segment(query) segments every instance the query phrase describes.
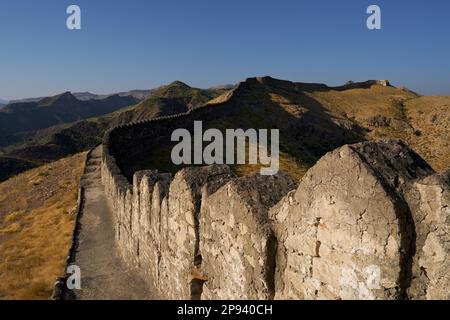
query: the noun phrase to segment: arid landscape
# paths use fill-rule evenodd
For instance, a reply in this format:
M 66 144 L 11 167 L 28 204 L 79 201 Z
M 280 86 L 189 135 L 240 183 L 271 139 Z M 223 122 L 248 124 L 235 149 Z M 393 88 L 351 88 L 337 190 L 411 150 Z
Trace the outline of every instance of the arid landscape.
M 73 233 L 78 194 L 79 180 L 83 172 L 85 157 L 84 152 L 74 156 L 60 160 L 20 174 L 0 184 L 0 256 L 2 257 L 0 265 L 0 299 L 48 299 L 52 296 L 54 282 L 64 268 L 67 254 L 70 247 Z
M 193 120 L 203 120 L 204 127 L 222 130 L 229 128 L 275 128 L 280 130 L 280 170 L 287 174 L 284 188 L 273 184 L 279 194 L 269 201 L 272 208 L 290 190 L 300 183 L 308 170 L 329 152 L 346 145 L 383 139 L 401 139 L 437 172 L 443 172 L 450 169 L 450 96 L 422 96 L 410 90 L 393 86 L 387 81 L 350 82 L 338 87 L 329 87 L 323 84 L 299 83 L 265 77 L 248 79 L 236 85 L 207 89 L 192 88 L 180 80 L 146 92 L 147 96 L 120 95 L 80 100 L 70 93 L 34 101 L 11 103 L 0 110 L 0 121 L 4 121 L 1 138 L 2 147 L 0 174 L 3 181 L 0 185 L 0 281 L 0 299 L 47 299 L 51 297 L 55 280 L 64 273 L 65 259 L 71 246 L 77 211 L 80 182 L 85 166 L 86 151 L 105 142 L 103 135 L 113 128 L 124 128 L 113 142 L 123 147 L 111 146 L 118 165 L 129 183 L 133 184 L 133 174 L 141 170 L 153 170 L 178 176 L 183 166 L 177 166 L 170 162 L 171 141 L 168 127 L 189 127 Z M 231 165 L 231 171 L 225 174 L 240 179 L 254 179 L 261 165 Z M 20 120 L 29 113 L 47 120 L 32 126 Z M 119 250 L 132 265 L 136 263 L 127 246 L 119 241 Z M 110 188 L 107 176 L 102 176 L 106 195 L 114 199 L 117 195 Z M 181 293 L 178 297 L 175 290 L 167 296 L 175 299 L 181 297 L 190 298 L 202 293 Z M 193 279 L 208 279 L 196 263 Z M 151 125 L 150 120 L 166 117 L 167 126 Z M 258 192 L 264 198 L 269 189 L 264 188 L 252 191 L 250 185 L 243 192 Z M 140 123 L 149 123 L 151 131 L 137 129 Z M 247 298 L 273 298 L 273 296 L 261 296 L 257 292 Z M 231 298 L 237 296 L 215 295 L 209 292 L 211 298 Z M 171 191 L 160 185 L 161 196 Z M 397 156 L 402 159 L 409 151 L 403 151 Z M 86 237 L 82 228 L 78 237 Z M 143 243 L 138 251 L 145 252 Z M 186 118 L 177 115 L 189 113 Z M 112 199 L 112 211 L 116 210 Z M 269 212 L 267 207 L 260 212 Z M 83 214 L 88 217 L 89 210 Z
M 0 298 L 3 313 L 20 317 L 23 310 L 42 317 L 81 317 L 93 314 L 83 307 L 101 304 L 103 316 L 128 317 L 141 306 L 146 317 L 185 319 L 286 318 L 311 312 L 317 318 L 330 311 L 333 317 L 368 314 L 378 318 L 391 314 L 386 307 L 398 307 L 403 318 L 424 317 L 442 312 L 435 307 L 447 305 L 450 298 L 450 87 L 449 1 L 360 1 L 237 0 L 217 1 L 144 0 L 122 1 L 100 0 L 55 1 L 1 0 L 0 5 Z M 125 306 L 122 301 L 139 300 L 139 305 Z

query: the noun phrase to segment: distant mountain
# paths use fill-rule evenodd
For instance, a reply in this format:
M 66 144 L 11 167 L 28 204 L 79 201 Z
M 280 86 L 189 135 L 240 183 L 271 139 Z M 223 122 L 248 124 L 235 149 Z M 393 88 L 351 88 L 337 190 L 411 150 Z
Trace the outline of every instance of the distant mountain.
M 41 97 L 36 97 L 20 99 L 17 99 L 9 101 L 9 103 L 20 103 L 33 102 L 37 102 L 45 98 L 47 98 L 43 96 Z
M 131 90 L 117 93 L 109 94 L 96 94 L 89 92 L 80 92 L 72 93 L 73 96 L 82 101 L 95 100 L 102 100 L 107 98 L 113 96 L 117 95 L 121 97 L 125 97 L 129 96 L 134 98 L 138 100 L 143 100 L 149 96 L 152 92 L 152 90 Z M 48 97 L 32 97 L 34 98 L 28 98 L 9 101 L 11 103 L 38 102 Z M 6 101 L 2 102 L 0 99 L 0 104 L 4 103 L 5 104 L 9 103 Z
M 83 120 L 68 124 L 63 124 L 39 130 L 19 134 L 18 138 L 24 142 L 4 148 L 3 153 L 11 158 L 26 159 L 34 163 L 43 163 L 56 160 L 68 155 L 86 150 L 101 142 L 104 132 L 109 128 L 122 124 L 149 119 L 156 117 L 180 113 L 204 104 L 218 96 L 222 91 L 207 90 L 192 88 L 181 82 L 177 81 L 168 85 L 155 89 L 150 97 L 135 105 L 98 117 Z M 0 172 L 4 169 L 0 165 Z
M 118 95 L 113 95 L 101 100 L 93 100 L 83 101 L 79 100 L 69 92 L 64 93 L 56 96 L 45 98 L 37 102 L 27 102 L 11 103 L 0 110 L 0 146 L 5 146 L 15 142 L 14 135 L 23 132 L 32 131 L 47 128 L 55 125 L 72 122 L 113 112 L 124 107 L 136 104 L 139 100 L 130 96 L 122 97 Z
M 207 102 L 223 93 L 221 90 L 207 89 L 208 90 L 193 88 L 180 81 L 175 81 L 170 84 L 153 90 L 152 94 L 146 99 L 136 106 L 132 111 L 132 121 L 136 121 L 161 116 L 185 112 Z
M 149 96 L 152 92 L 152 90 L 130 90 L 132 91 L 121 92 L 113 94 L 101 95 L 96 94 L 88 92 L 84 92 L 74 93 L 73 95 L 78 99 L 83 101 L 95 99 L 95 100 L 99 100 L 107 98 L 111 96 L 116 95 L 123 97 L 129 96 L 135 98 L 139 100 L 143 100 Z

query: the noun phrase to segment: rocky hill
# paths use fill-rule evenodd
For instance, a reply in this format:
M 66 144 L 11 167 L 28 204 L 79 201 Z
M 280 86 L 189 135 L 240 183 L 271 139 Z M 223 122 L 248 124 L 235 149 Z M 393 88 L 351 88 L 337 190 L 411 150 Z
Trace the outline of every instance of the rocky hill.
M 54 126 L 44 129 L 25 132 L 15 135 L 17 139 L 25 142 L 20 143 L 3 148 L 3 155 L 9 159 L 14 159 L 39 164 L 59 159 L 65 156 L 87 150 L 100 143 L 104 133 L 108 129 L 123 124 L 184 112 L 198 105 L 203 104 L 223 93 L 224 89 L 212 89 L 204 90 L 190 87 L 178 81 L 154 90 L 151 96 L 141 102 L 101 116 L 66 124 Z M 0 171 L 5 179 L 21 170 L 12 170 L 0 163 Z M 111 97 L 106 100 L 111 101 L 115 97 Z M 64 108 L 71 108 L 69 105 Z M 56 98 L 52 100 L 60 100 Z
M 193 109 L 205 109 L 193 114 L 186 119 L 174 120 L 173 127 L 189 127 L 193 120 L 202 119 L 204 130 L 208 128 L 217 128 L 223 131 L 227 128 L 278 128 L 280 132 L 281 169 L 299 179 L 321 157 L 326 153 L 345 144 L 384 138 L 400 138 L 406 141 L 438 171 L 449 167 L 448 158 L 450 154 L 449 138 L 450 112 L 449 114 L 450 97 L 421 97 L 410 91 L 393 87 L 386 81 L 370 81 L 337 87 L 330 87 L 320 84 L 295 83 L 266 77 L 264 78 L 251 78 L 241 83 L 233 90 Z M 171 145 L 170 133 L 162 128 L 158 134 L 158 146 L 148 145 L 152 152 L 145 150 L 139 155 L 133 152 L 133 168 L 125 164 L 125 172 L 157 167 L 171 173 L 178 171 L 181 167 L 173 167 L 170 158 Z M 259 171 L 259 166 L 237 165 L 232 167 L 233 171 L 241 176 Z M 431 112 L 429 121 L 434 123 L 424 130 L 425 123 L 420 115 Z M 141 133 L 141 137 L 145 140 L 145 133 Z M 424 141 L 434 141 L 430 145 Z M 439 148 L 433 149 L 436 144 Z M 201 106 L 213 106 L 206 108 Z
M 45 98 L 37 102 L 31 102 L 11 103 L 4 107 L 0 112 L 0 146 L 6 146 L 18 142 L 18 136 L 14 135 L 21 132 L 33 131 L 50 127 L 58 124 L 69 123 L 83 119 L 94 117 L 110 113 L 119 109 L 136 103 L 138 100 L 131 97 L 112 96 L 102 100 L 97 100 L 81 101 L 74 97 L 70 92 L 67 92 L 56 96 Z
M 66 155 L 86 150 L 100 142 L 105 130 L 123 124 L 184 112 L 208 104 L 225 103 L 230 111 L 227 116 L 218 116 L 210 125 L 220 128 L 230 125 L 234 127 L 254 127 L 279 128 L 288 134 L 282 136 L 281 165 L 284 170 L 299 178 L 325 153 L 346 143 L 383 138 L 403 138 L 425 159 L 438 171 L 448 167 L 446 160 L 450 154 L 449 137 L 449 97 L 423 97 L 406 89 L 393 87 L 386 81 L 369 81 L 361 83 L 351 83 L 338 87 L 329 87 L 323 84 L 294 83 L 266 77 L 264 78 L 251 78 L 234 87 L 222 87 L 204 90 L 190 87 L 180 81 L 152 90 L 152 95 L 140 103 L 103 116 L 55 126 L 45 129 L 16 134 L 17 139 L 24 142 L 3 148 L 3 155 L 37 164 L 58 159 Z M 244 175 L 258 170 L 257 166 L 243 166 L 234 166 L 234 172 Z M 168 150 L 154 151 L 155 161 L 171 172 L 170 163 L 161 163 L 160 159 Z M 154 160 L 148 159 L 141 159 L 144 164 Z

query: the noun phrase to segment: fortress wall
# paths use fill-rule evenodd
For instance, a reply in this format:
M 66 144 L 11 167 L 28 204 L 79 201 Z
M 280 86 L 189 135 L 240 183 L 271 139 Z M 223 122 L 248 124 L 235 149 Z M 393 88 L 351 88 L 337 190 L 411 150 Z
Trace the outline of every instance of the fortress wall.
M 202 271 L 205 264 L 200 251 L 200 214 L 203 201 L 202 194 L 213 194 L 230 180 L 238 190 L 249 187 L 248 178 L 235 178 L 227 166 L 194 167 L 182 169 L 173 177 L 169 174 L 161 174 L 154 170 L 136 172 L 131 186 L 123 176 L 114 173 L 116 166 L 115 161 L 105 153 L 102 169 L 102 175 L 109 201 L 114 208 L 116 227 L 116 238 L 120 252 L 130 266 L 141 268 L 147 275 L 147 279 L 152 288 L 160 288 L 158 295 L 163 298 L 174 299 L 189 299 L 199 297 L 201 292 L 201 285 L 205 278 Z M 255 177 L 251 187 L 270 188 L 277 190 L 273 203 L 280 199 L 287 186 L 294 187 L 293 181 L 285 175 L 280 177 Z M 259 240 L 252 240 L 258 242 L 259 249 L 251 253 L 246 253 L 243 247 L 239 253 L 261 264 L 260 269 L 264 270 L 267 258 L 261 260 L 260 255 L 266 256 L 267 252 Z M 212 277 L 224 279 L 232 275 L 223 260 L 219 270 L 227 270 L 222 274 L 210 272 L 217 268 L 213 263 L 208 269 Z M 249 230 L 255 230 L 254 219 L 246 219 L 244 211 L 238 211 L 236 219 L 243 219 L 240 225 Z M 255 282 L 266 281 L 266 274 L 260 270 L 249 276 L 247 282 Z M 269 298 L 267 286 L 255 289 L 253 296 L 249 293 L 247 297 Z M 228 254 L 228 244 L 217 241 L 216 249 Z M 213 223 L 214 216 L 204 216 L 202 222 L 204 227 Z M 224 217 L 229 209 L 220 210 L 217 213 Z M 251 211 L 254 216 L 259 214 L 257 206 Z M 248 206 L 255 206 L 247 194 Z M 268 230 L 264 234 L 266 238 L 271 234 Z M 209 253 L 209 249 L 204 248 L 205 253 Z M 253 237 L 249 231 L 247 237 Z M 213 298 L 208 295 L 204 298 Z M 260 289 L 265 295 L 259 293 Z M 236 193 L 235 197 L 241 197 Z
M 202 259 L 202 273 L 204 284 L 202 298 L 207 299 L 253 299 L 260 299 L 265 300 L 274 298 L 274 280 L 275 256 L 277 243 L 268 220 L 268 209 L 275 204 L 289 191 L 295 188 L 295 183 L 287 174 L 280 174 L 273 176 L 265 177 L 257 175 L 232 180 L 213 193 L 204 190 L 203 194 L 200 218 L 200 252 Z
M 448 195 L 450 188 L 448 173 L 438 175 L 416 154 L 398 139 L 389 141 L 367 142 L 340 148 L 326 155 L 305 175 L 296 191 L 290 193 L 270 211 L 269 215 L 279 244 L 275 281 L 276 299 L 448 299 L 449 291 L 448 263 L 449 259 L 448 231 L 449 225 Z
M 296 192 L 292 193 L 276 208 L 271 212 L 274 224 L 278 226 L 276 233 L 281 245 L 288 254 L 279 257 L 277 276 L 277 298 L 316 299 L 393 299 L 401 296 L 399 278 L 403 268 L 402 245 L 402 235 L 398 215 L 405 214 L 396 201 L 381 185 L 377 179 L 361 162 L 349 147 L 345 147 L 324 157 L 305 176 Z M 372 283 L 376 278 L 378 272 L 383 276 L 379 283 Z
M 105 135 L 102 177 L 107 196 L 115 214 L 116 238 L 121 253 L 129 264 L 145 271 L 150 288 L 156 288 L 158 297 L 173 299 L 282 299 L 359 299 L 448 298 L 449 279 L 447 274 L 449 249 L 448 176 L 434 176 L 434 171 L 407 146 L 399 140 L 363 143 L 340 148 L 324 156 L 304 177 L 297 188 L 292 180 L 282 174 L 272 177 L 234 177 L 227 166 L 196 167 L 183 169 L 174 176 L 153 170 L 135 172 L 131 181 L 127 178 L 134 170 L 134 161 L 160 143 L 157 138 L 181 126 L 189 126 L 195 118 L 212 116 L 205 108 L 193 117 L 191 113 L 116 128 Z

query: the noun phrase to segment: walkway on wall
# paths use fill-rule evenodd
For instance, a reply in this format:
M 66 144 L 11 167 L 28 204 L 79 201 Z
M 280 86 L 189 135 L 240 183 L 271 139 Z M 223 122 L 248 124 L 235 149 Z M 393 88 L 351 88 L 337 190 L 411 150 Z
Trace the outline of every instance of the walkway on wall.
M 113 216 L 108 204 L 101 179 L 101 169 L 102 145 L 92 151 L 87 162 L 86 173 L 83 177 L 81 182 L 85 188 L 85 194 L 84 203 L 80 217 L 79 224 L 78 244 L 74 264 L 81 268 L 81 290 L 75 290 L 76 299 L 98 299 L 102 300 L 119 299 L 148 299 L 152 298 L 147 285 L 142 279 L 137 270 L 128 268 L 119 255 L 115 243 L 114 233 Z

